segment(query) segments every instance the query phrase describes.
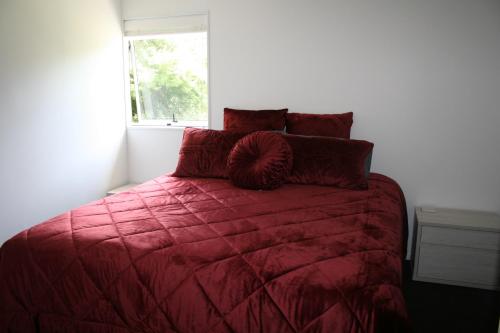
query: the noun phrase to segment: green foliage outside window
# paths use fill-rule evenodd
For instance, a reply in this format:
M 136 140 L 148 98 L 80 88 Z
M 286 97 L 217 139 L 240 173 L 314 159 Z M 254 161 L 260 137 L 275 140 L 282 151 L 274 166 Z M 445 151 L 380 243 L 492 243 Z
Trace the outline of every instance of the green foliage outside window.
M 140 107 L 142 120 L 163 120 L 167 122 L 186 121 L 206 121 L 208 117 L 208 104 L 206 34 L 179 34 L 172 38 L 134 40 L 130 41 L 131 62 L 130 79 L 131 86 L 132 118 L 134 122 L 138 122 L 140 118 L 138 114 L 137 99 Z

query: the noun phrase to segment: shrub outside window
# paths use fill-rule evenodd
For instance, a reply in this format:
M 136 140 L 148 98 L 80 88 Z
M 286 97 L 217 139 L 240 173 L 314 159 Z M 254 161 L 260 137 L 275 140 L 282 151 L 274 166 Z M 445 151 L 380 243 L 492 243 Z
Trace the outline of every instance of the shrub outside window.
M 130 87 L 130 118 L 133 125 L 189 126 L 200 127 L 208 127 L 208 47 L 206 30 L 191 32 L 171 33 L 158 35 L 126 37 L 126 41 L 128 49 L 128 72 Z

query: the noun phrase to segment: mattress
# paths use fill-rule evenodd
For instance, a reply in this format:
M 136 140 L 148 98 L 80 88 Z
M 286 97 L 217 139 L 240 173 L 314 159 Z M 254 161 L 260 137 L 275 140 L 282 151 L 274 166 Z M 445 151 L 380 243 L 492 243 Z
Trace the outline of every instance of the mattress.
M 404 332 L 407 328 L 407 313 L 401 289 L 406 227 L 404 200 L 398 184 L 384 175 L 372 174 L 369 179 L 369 189 L 362 192 L 323 186 L 287 185 L 273 191 L 253 191 L 236 188 L 228 180 L 191 178 L 159 177 L 125 192 L 84 205 L 23 231 L 3 244 L 0 250 L 0 332 L 333 332 Z

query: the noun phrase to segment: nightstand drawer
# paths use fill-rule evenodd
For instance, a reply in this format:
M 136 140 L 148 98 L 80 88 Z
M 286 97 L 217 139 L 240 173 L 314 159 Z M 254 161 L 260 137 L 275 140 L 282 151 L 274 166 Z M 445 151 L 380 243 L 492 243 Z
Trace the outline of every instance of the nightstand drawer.
M 471 230 L 457 229 L 427 226 L 423 226 L 422 228 L 421 243 L 427 243 L 456 246 L 461 246 L 465 247 L 500 251 L 500 233 Z
M 500 289 L 500 217 L 497 213 L 477 211 L 441 208 L 426 208 L 416 207 L 416 229 L 414 234 L 415 250 L 413 260 L 414 267 L 413 276 L 415 280 L 489 289 Z
M 468 248 L 453 247 L 437 245 L 427 244 L 422 243 L 420 247 L 420 258 L 417 270 L 418 277 L 431 278 L 458 282 L 462 282 L 492 286 L 498 285 L 500 280 L 500 252 Z

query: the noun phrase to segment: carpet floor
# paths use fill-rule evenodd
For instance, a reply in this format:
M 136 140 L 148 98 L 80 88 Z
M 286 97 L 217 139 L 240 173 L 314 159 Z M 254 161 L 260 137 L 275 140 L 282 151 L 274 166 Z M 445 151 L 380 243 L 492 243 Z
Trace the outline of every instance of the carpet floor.
M 411 265 L 405 262 L 404 285 L 403 290 L 413 327 L 415 333 L 432 333 L 436 332 L 443 333 L 451 332 L 456 333 L 499 333 L 500 303 L 500 292 L 439 284 L 413 281 L 411 277 Z

